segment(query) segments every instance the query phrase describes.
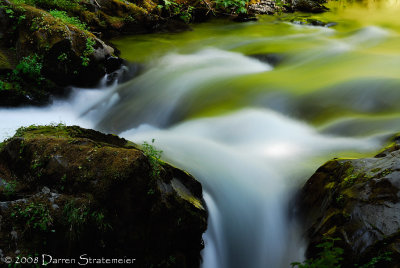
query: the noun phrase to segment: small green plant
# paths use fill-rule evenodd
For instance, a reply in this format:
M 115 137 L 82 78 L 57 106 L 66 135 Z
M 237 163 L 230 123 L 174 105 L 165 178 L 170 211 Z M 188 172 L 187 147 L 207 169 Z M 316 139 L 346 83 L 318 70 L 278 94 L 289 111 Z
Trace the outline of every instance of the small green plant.
M 71 240 L 75 240 L 79 238 L 82 231 L 88 220 L 88 216 L 89 212 L 88 208 L 84 205 L 78 206 L 74 200 L 69 202 L 65 205 L 64 210 L 65 211 L 63 211 L 68 223 L 69 227 L 69 237 Z
M 152 144 L 150 144 L 146 142 L 143 143 L 142 146 L 143 153 L 147 156 L 151 165 L 153 169 L 152 174 L 154 177 L 157 176 L 159 176 L 161 171 L 161 166 L 159 161 L 161 157 L 163 151 L 159 150 L 157 150 L 154 146 L 155 139 L 152 139 Z
M 68 59 L 68 55 L 65 53 L 60 54 L 57 58 L 59 61 L 63 62 L 67 60 Z
M 154 189 L 149 189 L 147 193 L 147 195 L 154 195 L 155 193 Z
M 82 61 L 82 66 L 88 67 L 87 66 L 89 65 L 90 61 L 90 60 L 89 56 L 95 51 L 93 46 L 96 44 L 95 40 L 88 38 L 86 42 L 86 47 L 81 57 Z
M 16 204 L 14 207 L 14 212 L 11 213 L 11 217 L 21 220 L 25 222 L 27 228 L 31 228 L 43 231 L 48 231 L 49 226 L 51 226 L 53 221 L 52 216 L 51 218 L 50 212 L 46 205 L 42 203 L 32 201 L 27 204 Z
M 303 263 L 297 262 L 290 263 L 292 267 L 305 268 L 340 268 L 340 261 L 344 259 L 341 257 L 343 253 L 343 249 L 338 247 L 334 247 L 334 242 L 340 240 L 339 238 L 324 238 L 324 242 L 317 245 L 316 247 L 322 250 L 318 255 L 320 256 L 316 259 L 312 259 L 305 260 Z
M 160 159 L 163 152 L 162 150 L 157 150 L 154 146 L 155 139 L 152 139 L 152 144 L 150 144 L 145 141 L 142 145 L 143 152 L 144 152 L 146 156 L 157 159 Z
M 112 229 L 111 225 L 105 221 L 105 217 L 103 212 L 99 211 L 91 211 L 91 209 L 84 204 L 79 204 L 74 200 L 70 200 L 64 207 L 63 212 L 69 226 L 69 238 L 72 240 L 78 240 L 82 233 L 91 223 L 95 225 L 99 231 L 104 232 L 108 230 Z
M 95 211 L 90 214 L 92 219 L 94 220 L 94 222 L 98 229 L 99 230 L 105 232 L 103 231 L 111 230 L 112 228 L 112 226 L 108 223 L 104 221 L 105 217 L 103 213 L 104 212 Z

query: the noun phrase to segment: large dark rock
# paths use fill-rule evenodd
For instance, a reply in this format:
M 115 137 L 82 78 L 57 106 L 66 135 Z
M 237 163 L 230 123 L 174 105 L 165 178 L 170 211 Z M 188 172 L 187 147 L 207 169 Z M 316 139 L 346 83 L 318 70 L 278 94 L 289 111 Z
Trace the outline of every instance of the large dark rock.
M 78 127 L 54 126 L 32 127 L 18 130 L 14 137 L 0 144 L 0 254 L 13 257 L 39 254 L 40 260 L 42 254 L 48 254 L 55 258 L 74 258 L 77 262 L 82 254 L 94 258 L 102 257 L 136 259 L 133 267 L 198 267 L 200 262 L 200 252 L 203 247 L 202 234 L 206 230 L 207 214 L 202 196 L 202 187 L 192 176 L 157 159 L 153 156 L 140 150 L 132 143 L 113 135 L 106 135 L 96 131 L 83 129 Z
M 315 247 L 322 242 L 324 238 L 340 238 L 334 244 L 344 249 L 343 267 L 352 267 L 356 264 L 366 264 L 375 258 L 382 261 L 379 267 L 397 267 L 400 262 L 400 180 L 400 147 L 396 139 L 386 150 L 374 157 L 359 159 L 334 159 L 321 166 L 307 182 L 302 190 L 299 201 L 309 243 L 307 254 L 307 258 L 316 258 L 319 248 Z M 391 261 L 383 261 L 384 256 L 390 256 Z

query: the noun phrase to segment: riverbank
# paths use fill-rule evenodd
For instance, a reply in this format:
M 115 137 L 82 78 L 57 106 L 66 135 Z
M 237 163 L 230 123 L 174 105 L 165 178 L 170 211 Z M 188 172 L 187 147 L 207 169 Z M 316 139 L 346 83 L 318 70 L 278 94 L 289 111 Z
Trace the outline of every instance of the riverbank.
M 325 11 L 317 0 L 298 0 L 289 2 L 259 1 L 167 1 L 163 0 L 159 2 L 147 0 L 136 3 L 117 0 L 108 1 L 84 0 L 65 1 L 35 0 L 4 0 L 0 6 L 0 106 L 41 105 L 47 104 L 51 96 L 68 94 L 69 90 L 68 86 L 91 87 L 96 86 L 100 78 L 117 70 L 124 61 L 118 57 L 118 51 L 108 42 L 109 38 L 129 34 L 160 32 L 178 32 L 190 29 L 190 23 L 200 22 L 213 17 L 228 17 L 240 21 L 254 20 L 256 14 L 272 14 L 278 12 L 290 12 L 296 10 L 316 12 Z

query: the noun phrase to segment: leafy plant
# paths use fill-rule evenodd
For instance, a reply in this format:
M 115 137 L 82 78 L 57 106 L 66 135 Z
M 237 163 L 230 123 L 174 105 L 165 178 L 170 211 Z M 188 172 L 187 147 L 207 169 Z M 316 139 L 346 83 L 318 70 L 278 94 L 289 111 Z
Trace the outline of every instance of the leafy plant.
M 69 237 L 73 240 L 78 239 L 85 225 L 88 220 L 88 217 L 89 211 L 85 205 L 77 206 L 74 200 L 67 203 L 64 208 L 64 215 L 66 216 L 67 222 L 69 226 Z
M 246 5 L 248 1 L 249 0 L 216 0 L 216 6 L 225 10 L 228 10 L 229 13 L 234 13 L 238 14 L 242 13 L 243 14 L 247 13 Z
M 320 256 L 314 260 L 313 258 L 305 260 L 303 263 L 295 262 L 291 263 L 292 267 L 307 268 L 340 268 L 340 261 L 344 259 L 340 256 L 343 254 L 343 249 L 338 247 L 334 247 L 334 242 L 340 240 L 339 238 L 325 238 L 323 243 L 318 244 L 316 247 L 323 250 L 318 254 Z
M 169 13 L 169 17 L 178 17 L 184 21 L 185 23 L 189 23 L 191 21 L 194 8 L 193 6 L 176 3 L 174 0 L 162 0 L 164 4 L 157 5 L 158 9 L 163 10 L 168 13 Z
M 12 81 L 17 81 L 26 78 L 28 78 L 35 81 L 39 84 L 41 83 L 40 82 L 44 80 L 44 79 L 41 74 L 42 66 L 42 59 L 36 54 L 34 54 L 29 56 L 25 57 L 22 58 L 13 71 L 10 77 Z
M 356 267 L 363 268 L 374 268 L 376 264 L 378 264 L 384 262 L 390 261 L 393 259 L 390 257 L 392 254 L 393 253 L 389 251 L 384 253 L 376 257 L 374 257 L 367 263 L 361 266 L 357 266 L 356 264 Z
M 89 65 L 90 61 L 89 56 L 95 51 L 93 46 L 96 44 L 95 40 L 88 38 L 86 42 L 86 47 L 81 57 L 82 61 L 82 65 L 86 67 L 87 66 Z
M 154 146 L 155 139 L 152 139 L 152 144 L 150 144 L 146 142 L 143 143 L 142 146 L 143 153 L 147 156 L 150 163 L 153 169 L 152 174 L 154 176 L 159 176 L 161 171 L 161 166 L 159 162 L 160 159 L 163 151 L 159 150 L 157 150 Z
M 26 227 L 36 229 L 43 231 L 48 231 L 48 227 L 52 225 L 53 220 L 50 214 L 49 210 L 45 204 L 36 202 L 31 202 L 27 204 L 16 204 L 14 207 L 14 212 L 11 213 L 11 217 L 17 218 L 22 220 L 26 222 Z
M 71 240 L 77 240 L 80 236 L 86 227 L 91 223 L 92 223 L 96 226 L 98 230 L 103 232 L 109 229 L 112 229 L 111 225 L 105 221 L 105 217 L 103 212 L 99 211 L 91 211 L 91 209 L 84 204 L 78 204 L 75 200 L 71 200 L 64 206 L 64 210 L 63 212 L 69 226 L 69 236 Z

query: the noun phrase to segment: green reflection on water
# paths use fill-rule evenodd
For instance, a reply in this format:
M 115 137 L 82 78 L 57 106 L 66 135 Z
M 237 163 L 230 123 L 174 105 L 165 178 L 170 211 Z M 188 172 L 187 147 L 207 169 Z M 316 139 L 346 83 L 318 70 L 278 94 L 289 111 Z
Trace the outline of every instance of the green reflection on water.
M 279 16 L 260 16 L 258 22 L 236 23 L 221 19 L 194 25 L 192 31 L 174 34 L 168 33 L 139 35 L 113 40 L 113 42 L 122 52 L 121 56 L 127 60 L 144 63 L 153 61 L 170 52 L 188 54 L 207 47 L 212 47 L 242 53 L 246 55 L 261 54 L 282 54 L 283 60 L 273 71 L 241 76 L 210 84 L 192 96 L 193 101 L 187 112 L 186 118 L 215 115 L 243 107 L 261 105 L 256 101 L 272 92 L 286 92 L 299 108 L 295 111 L 289 110 L 287 114 L 319 125 L 343 116 L 383 115 L 392 113 L 400 110 L 392 105 L 379 107 L 369 110 L 361 110 L 355 105 L 341 103 L 340 99 L 349 97 L 348 91 L 354 90 L 362 96 L 362 87 L 368 87 L 367 79 L 380 80 L 385 87 L 385 80 L 398 80 L 400 71 L 400 41 L 399 37 L 400 21 L 398 17 L 400 9 L 400 2 L 395 0 L 378 1 L 370 0 L 366 1 L 330 1 L 327 5 L 332 11 L 316 15 L 302 13 L 286 14 Z M 311 18 L 326 22 L 336 22 L 336 26 L 329 28 L 296 25 L 288 22 Z M 328 95 L 337 101 L 326 103 L 327 95 L 323 92 L 337 88 L 337 95 Z M 348 81 L 355 83 L 347 91 L 341 90 Z M 314 95 L 314 103 L 307 104 L 306 100 L 310 93 Z M 323 109 L 312 108 L 319 102 L 327 107 Z M 394 95 L 389 97 L 388 102 L 400 96 Z M 399 87 L 393 86 L 395 92 Z

